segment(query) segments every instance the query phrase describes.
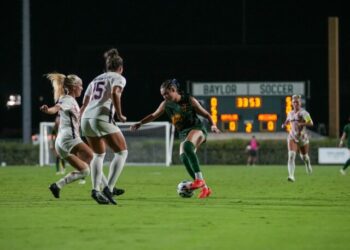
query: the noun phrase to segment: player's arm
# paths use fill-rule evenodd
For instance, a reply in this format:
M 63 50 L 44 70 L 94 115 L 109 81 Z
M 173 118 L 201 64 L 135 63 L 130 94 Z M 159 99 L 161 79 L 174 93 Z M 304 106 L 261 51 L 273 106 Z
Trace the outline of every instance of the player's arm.
M 303 121 L 299 121 L 298 124 L 298 126 L 304 127 L 302 126 L 311 127 L 313 126 L 313 122 L 311 118 L 310 114 L 306 113 L 303 117 Z
M 46 106 L 48 105 L 43 105 L 40 107 L 40 111 L 42 111 L 44 113 L 52 115 L 57 113 L 60 109 L 60 105 L 58 104 L 55 105 L 51 107 Z
M 344 143 L 344 141 L 346 138 L 347 137 L 345 132 L 344 131 L 340 139 L 339 146 L 340 147 L 342 147 Z
M 83 101 L 83 103 L 80 109 L 80 120 L 86 108 L 90 101 L 90 97 L 89 95 L 85 95 Z
M 81 120 L 81 116 L 82 118 L 84 112 L 90 101 L 90 97 L 92 96 L 92 86 L 94 85 L 90 84 L 89 84 L 85 92 L 82 105 L 80 109 L 80 117 L 79 117 Z
M 152 113 L 148 115 L 142 119 L 138 122 L 130 126 L 130 128 L 133 132 L 134 131 L 141 127 L 142 125 L 150 122 L 153 121 L 159 117 L 164 113 L 165 109 L 165 101 L 163 101 L 156 110 Z
M 127 118 L 122 114 L 121 105 L 121 98 L 123 90 L 124 89 L 120 86 L 113 86 L 111 94 L 111 98 L 114 106 L 117 118 L 122 122 L 126 122 Z
M 209 122 L 211 126 L 211 131 L 216 133 L 220 133 L 220 131 L 217 127 L 208 111 L 203 108 L 200 104 L 196 98 L 192 97 L 190 97 L 192 105 L 194 108 L 197 114 L 198 114 L 206 118 Z
M 282 124 L 281 127 L 283 130 L 290 122 L 290 117 L 289 112 L 286 119 Z

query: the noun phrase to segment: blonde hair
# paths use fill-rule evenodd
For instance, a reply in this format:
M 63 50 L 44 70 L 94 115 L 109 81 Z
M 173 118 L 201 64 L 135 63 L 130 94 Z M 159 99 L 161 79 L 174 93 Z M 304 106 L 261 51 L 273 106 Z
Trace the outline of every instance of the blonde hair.
M 301 95 L 294 95 L 293 94 L 292 99 L 297 99 L 301 100 Z
M 82 84 L 82 80 L 76 75 L 72 74 L 66 76 L 66 75 L 58 73 L 50 73 L 45 76 L 50 80 L 54 90 L 54 99 L 56 103 L 59 99 L 59 98 L 66 94 L 72 87 L 77 85 Z
M 301 107 L 302 103 L 301 95 L 293 95 L 292 97 L 292 101 L 297 101 Z

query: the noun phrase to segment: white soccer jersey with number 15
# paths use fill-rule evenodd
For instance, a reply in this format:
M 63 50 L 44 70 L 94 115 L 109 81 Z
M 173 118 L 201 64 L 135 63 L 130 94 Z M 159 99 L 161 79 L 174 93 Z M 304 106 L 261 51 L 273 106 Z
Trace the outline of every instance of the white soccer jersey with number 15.
M 112 122 L 115 110 L 112 101 L 111 96 L 111 92 L 114 86 L 118 86 L 124 88 L 126 84 L 126 79 L 121 75 L 117 73 L 113 72 L 108 72 L 100 75 L 95 78 L 89 85 L 85 93 L 85 97 L 89 96 L 90 100 L 83 114 L 82 118 L 90 118 L 101 120 L 108 122 Z

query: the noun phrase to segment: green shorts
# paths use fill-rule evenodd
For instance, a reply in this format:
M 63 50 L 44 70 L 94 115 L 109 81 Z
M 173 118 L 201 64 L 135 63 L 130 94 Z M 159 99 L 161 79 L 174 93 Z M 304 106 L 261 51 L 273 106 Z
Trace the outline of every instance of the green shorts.
M 207 130 L 204 125 L 198 125 L 196 126 L 190 127 L 182 130 L 177 133 L 179 133 L 179 137 L 181 141 L 185 140 L 187 136 L 191 130 L 201 130 L 203 132 L 205 139 L 204 143 L 206 141 L 208 134 Z

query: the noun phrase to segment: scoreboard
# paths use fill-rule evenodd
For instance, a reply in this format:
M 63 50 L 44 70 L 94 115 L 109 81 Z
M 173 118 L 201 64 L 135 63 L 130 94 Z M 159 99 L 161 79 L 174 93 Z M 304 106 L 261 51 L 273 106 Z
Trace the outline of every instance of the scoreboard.
M 248 133 L 255 132 L 271 132 L 282 131 L 281 126 L 285 120 L 287 115 L 292 109 L 292 95 L 297 94 L 305 97 L 305 82 L 192 82 L 191 94 L 201 103 L 205 109 L 209 111 L 218 127 L 221 131 L 232 132 L 244 132 Z

